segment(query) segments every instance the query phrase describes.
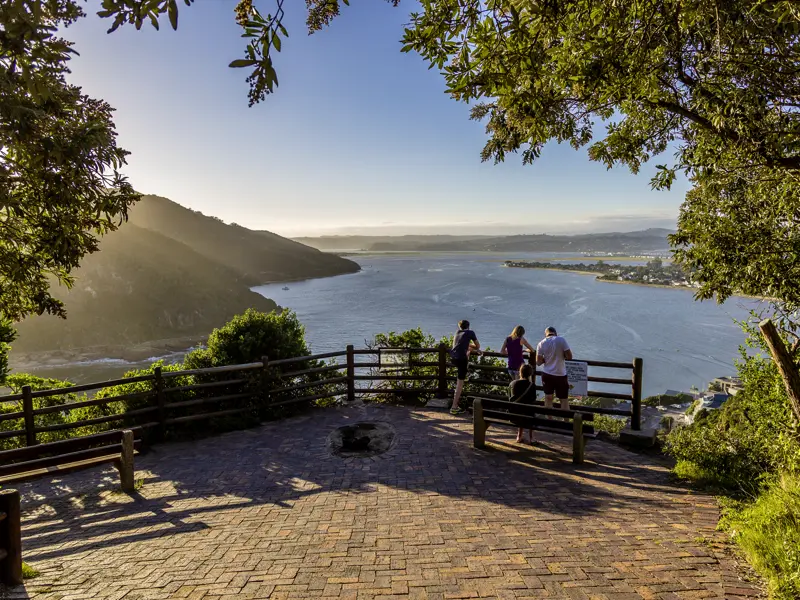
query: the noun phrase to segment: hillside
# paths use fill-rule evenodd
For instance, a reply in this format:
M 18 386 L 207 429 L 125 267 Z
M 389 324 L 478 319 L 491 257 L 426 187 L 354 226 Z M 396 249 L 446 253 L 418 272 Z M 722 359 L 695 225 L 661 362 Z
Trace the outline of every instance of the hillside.
M 187 347 L 191 341 L 202 339 L 214 328 L 250 307 L 266 311 L 276 309 L 276 303 L 250 290 L 251 286 L 267 282 L 333 275 L 358 271 L 357 264 L 267 232 L 256 232 L 196 213 L 163 198 L 146 196 L 132 209 L 130 221 L 102 239 L 100 252 L 87 256 L 75 274 L 76 283 L 72 290 L 57 289 L 55 295 L 65 301 L 68 313 L 66 321 L 48 315 L 32 317 L 18 325 L 19 338 L 13 345 L 12 359 L 29 360 L 24 354 L 73 353 L 90 356 L 118 356 L 131 353 L 126 346 L 161 340 Z
M 352 262 L 266 231 L 253 231 L 237 225 L 227 225 L 218 219 L 193 211 L 171 201 L 157 196 L 147 195 L 131 209 L 129 223 L 158 233 L 185 244 L 201 255 L 236 270 L 251 286 L 277 281 L 329 276 L 358 271 L 359 266 Z
M 545 234 L 502 236 L 437 236 L 433 235 L 409 236 L 331 236 L 315 238 L 297 238 L 304 243 L 314 247 L 326 250 L 405 251 L 483 251 L 506 252 L 615 252 L 638 253 L 668 249 L 667 235 L 673 232 L 666 229 L 649 229 L 635 232 L 569 235 L 549 235 Z

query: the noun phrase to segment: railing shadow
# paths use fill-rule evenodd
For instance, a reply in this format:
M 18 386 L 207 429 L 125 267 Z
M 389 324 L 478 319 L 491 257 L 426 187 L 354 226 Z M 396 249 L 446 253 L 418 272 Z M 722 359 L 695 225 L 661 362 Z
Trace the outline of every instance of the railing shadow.
M 542 519 L 571 519 L 599 515 L 612 520 L 633 519 L 638 512 L 660 511 L 673 514 L 681 508 L 675 497 L 685 492 L 664 487 L 668 475 L 647 459 L 599 441 L 587 446 L 586 463 L 577 467 L 570 462 L 570 437 L 543 435 L 534 447 L 513 444 L 513 429 L 490 428 L 488 450 L 473 449 L 471 423 L 445 415 L 393 407 L 324 409 L 302 416 L 196 442 L 165 444 L 138 458 L 136 475 L 142 478 L 141 490 L 130 496 L 113 492 L 119 482 L 114 471 L 86 471 L 62 477 L 58 482 L 43 480 L 21 486 L 24 512 L 23 535 L 26 560 L 41 561 L 136 542 L 213 530 L 220 513 L 232 509 L 266 507 L 254 513 L 268 526 L 279 526 L 290 507 L 322 494 L 347 495 L 372 493 L 383 488 L 492 504 L 539 513 Z M 397 431 L 393 446 L 384 454 L 370 458 L 343 458 L 330 453 L 326 437 L 335 427 L 358 421 L 385 421 Z

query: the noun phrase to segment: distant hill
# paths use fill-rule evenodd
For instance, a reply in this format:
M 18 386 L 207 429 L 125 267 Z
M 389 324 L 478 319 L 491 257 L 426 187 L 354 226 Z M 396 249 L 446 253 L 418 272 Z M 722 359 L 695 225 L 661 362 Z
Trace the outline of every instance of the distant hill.
M 266 231 L 255 231 L 236 225 L 227 225 L 218 219 L 191 210 L 169 200 L 156 196 L 145 196 L 132 209 L 129 222 L 142 228 L 157 232 L 185 244 L 204 257 L 226 265 L 240 273 L 250 285 L 257 285 L 270 282 L 328 276 L 359 271 L 359 267 L 351 261 L 321 252 L 316 249 Z
M 297 238 L 308 245 L 327 250 L 406 251 L 481 251 L 508 252 L 613 252 L 638 253 L 667 250 L 669 246 L 667 236 L 672 230 L 655 228 L 641 231 L 618 233 L 599 233 L 572 235 L 550 235 L 544 234 L 501 236 L 373 236 L 332 236 L 316 238 Z
M 276 303 L 250 290 L 251 286 L 269 282 L 354 272 L 359 267 L 354 263 L 266 232 L 256 232 L 196 213 L 161 197 L 146 196 L 132 209 L 130 221 L 102 239 L 100 252 L 87 256 L 76 273 L 76 283 L 72 290 L 57 289 L 55 294 L 66 302 L 69 317 L 65 320 L 49 316 L 32 317 L 18 325 L 19 338 L 13 345 L 13 355 L 33 353 L 95 349 L 90 354 L 104 355 L 104 347 L 118 347 L 156 340 L 204 337 L 214 328 L 250 307 L 266 311 L 276 309 Z
M 378 251 L 382 250 L 405 251 L 414 251 L 423 246 L 434 244 L 456 243 L 464 241 L 486 239 L 493 237 L 476 235 L 469 236 L 435 235 L 372 236 L 361 236 L 333 235 L 335 236 L 303 237 L 294 238 L 297 242 L 326 251 L 350 251 L 357 250 Z

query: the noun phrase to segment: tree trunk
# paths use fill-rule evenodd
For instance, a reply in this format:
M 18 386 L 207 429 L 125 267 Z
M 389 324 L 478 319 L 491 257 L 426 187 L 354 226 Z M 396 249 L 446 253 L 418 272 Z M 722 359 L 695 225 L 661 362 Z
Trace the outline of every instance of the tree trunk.
M 758 324 L 782 376 L 793 413 L 796 420 L 800 422 L 800 373 L 784 343 L 775 325 L 769 318 Z

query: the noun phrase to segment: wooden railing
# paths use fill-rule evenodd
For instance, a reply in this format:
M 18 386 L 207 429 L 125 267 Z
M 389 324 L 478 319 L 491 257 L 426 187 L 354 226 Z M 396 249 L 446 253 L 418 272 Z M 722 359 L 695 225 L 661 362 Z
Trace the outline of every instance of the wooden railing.
M 34 446 L 47 438 L 72 437 L 66 432 L 83 428 L 85 432 L 123 428 L 155 435 L 156 441 L 167 438 L 170 430 L 190 422 L 240 416 L 250 414 L 257 420 L 267 410 L 341 396 L 352 402 L 357 396 L 392 393 L 398 382 L 418 382 L 411 392 L 445 398 L 454 379 L 447 347 L 408 349 L 409 363 L 398 371 L 388 372 L 382 368 L 380 349 L 355 349 L 352 345 L 343 351 L 270 361 L 266 356 L 260 362 L 192 370 L 172 371 L 155 368 L 151 374 L 61 388 L 35 391 L 26 385 L 20 393 L 0 397 L 0 405 L 21 404 L 21 410 L 0 413 L 0 440 L 17 439 L 15 446 Z M 630 417 L 632 429 L 639 429 L 641 417 L 642 361 L 638 358 L 629 363 L 586 360 L 590 368 L 625 370 L 625 377 L 588 376 L 589 382 L 624 386 L 627 392 L 589 391 L 589 396 L 631 401 L 631 409 L 584 407 L 581 411 Z M 499 388 L 496 397 L 505 398 L 504 389 L 509 383 L 504 365 L 471 364 L 473 374 L 469 384 Z M 144 389 L 114 396 L 97 393 L 105 389 L 140 384 Z M 76 420 L 65 419 L 75 411 L 97 406 L 102 414 Z M 37 422 L 41 417 L 55 413 L 65 416 L 63 422 L 43 424 Z M 88 392 L 96 395 L 64 402 L 63 397 Z M 411 367 L 426 367 L 423 374 L 407 374 Z M 499 353 L 486 352 L 483 356 L 502 357 Z M 535 365 L 535 357 L 526 354 L 527 359 Z M 125 411 L 118 411 L 121 402 L 125 403 Z M 329 365 L 319 362 L 328 359 Z
M 2 489 L 0 493 L 0 583 L 7 585 L 19 585 L 23 582 L 22 571 L 21 521 L 20 504 L 20 495 L 18 491 L 10 489 Z

